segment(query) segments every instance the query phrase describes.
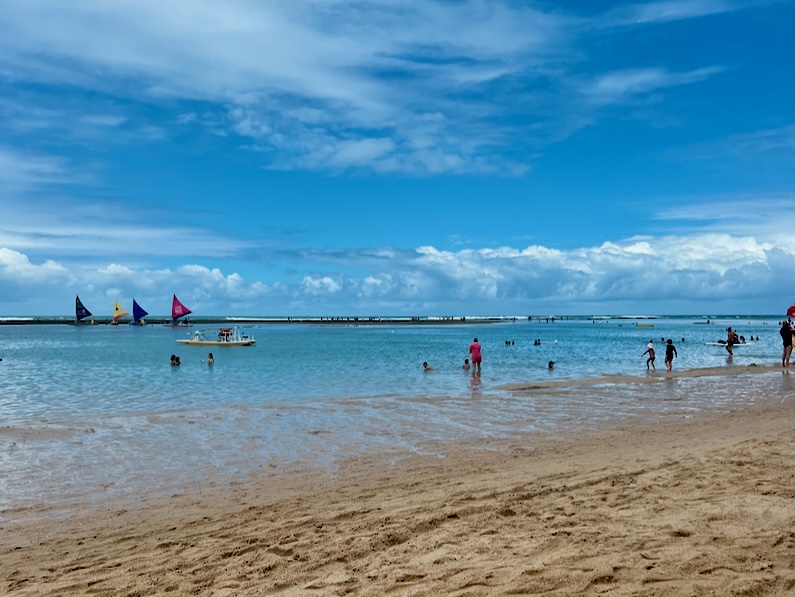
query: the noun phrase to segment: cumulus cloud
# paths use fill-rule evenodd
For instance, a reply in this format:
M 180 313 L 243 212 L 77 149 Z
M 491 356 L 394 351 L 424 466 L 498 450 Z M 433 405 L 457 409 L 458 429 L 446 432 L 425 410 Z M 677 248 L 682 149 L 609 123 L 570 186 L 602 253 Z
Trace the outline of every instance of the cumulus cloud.
M 20 252 L 0 248 L 0 305 L 13 299 L 15 290 L 28 285 L 42 292 L 61 294 L 64 302 L 77 290 L 87 304 L 102 297 L 135 297 L 166 305 L 172 291 L 206 313 L 234 313 L 254 315 L 281 313 L 328 313 L 342 309 L 348 314 L 390 308 L 386 314 L 411 313 L 420 305 L 425 309 L 442 311 L 478 308 L 500 313 L 542 309 L 551 312 L 578 312 L 585 305 L 610 305 L 642 301 L 659 314 L 670 312 L 670 302 L 686 296 L 692 305 L 710 306 L 733 297 L 754 298 L 761 304 L 773 305 L 782 293 L 782 280 L 792 279 L 795 250 L 792 241 L 784 245 L 725 234 L 698 234 L 685 236 L 635 239 L 564 251 L 537 246 L 451 251 L 425 246 L 412 250 L 380 252 L 382 259 L 374 260 L 372 251 L 346 251 L 345 258 L 348 267 L 364 272 L 356 275 L 339 269 L 322 271 L 318 260 L 313 269 L 292 284 L 282 282 L 273 284 L 197 264 L 185 264 L 173 270 L 141 270 L 114 263 L 98 268 L 69 267 L 50 261 L 37 265 Z

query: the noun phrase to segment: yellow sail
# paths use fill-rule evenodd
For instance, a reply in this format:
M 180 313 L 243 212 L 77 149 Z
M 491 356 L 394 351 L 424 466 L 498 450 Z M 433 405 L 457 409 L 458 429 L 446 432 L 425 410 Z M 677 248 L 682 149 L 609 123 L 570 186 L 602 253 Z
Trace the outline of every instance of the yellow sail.
M 116 300 L 114 306 L 114 314 L 113 318 L 114 322 L 123 317 L 129 315 L 119 304 L 118 300 Z

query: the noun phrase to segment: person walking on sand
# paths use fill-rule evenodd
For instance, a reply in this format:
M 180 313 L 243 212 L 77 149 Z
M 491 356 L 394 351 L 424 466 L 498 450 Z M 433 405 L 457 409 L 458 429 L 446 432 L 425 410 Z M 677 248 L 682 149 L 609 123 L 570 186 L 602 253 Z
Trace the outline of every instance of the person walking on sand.
M 666 346 L 665 364 L 668 371 L 672 371 L 672 365 L 674 357 L 678 356 L 675 346 L 673 344 L 671 339 L 668 339 Z
M 469 350 L 472 359 L 473 367 L 473 373 L 480 373 L 481 369 L 482 355 L 481 350 L 481 346 L 476 337 L 470 345 Z
M 646 350 L 641 356 L 642 357 L 648 354 L 648 358 L 646 362 L 647 368 L 647 372 L 650 368 L 656 371 L 655 362 L 656 357 L 654 348 L 653 341 L 650 340 Z
M 782 367 L 785 368 L 789 368 L 791 354 L 793 347 L 793 330 L 789 321 L 785 319 L 780 330 L 780 334 L 782 338 L 783 344 Z

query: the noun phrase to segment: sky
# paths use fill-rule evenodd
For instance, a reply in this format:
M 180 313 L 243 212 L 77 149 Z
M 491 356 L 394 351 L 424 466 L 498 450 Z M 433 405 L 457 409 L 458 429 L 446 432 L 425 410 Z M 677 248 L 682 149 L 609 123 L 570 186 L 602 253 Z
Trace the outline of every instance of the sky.
M 196 315 L 312 316 L 464 315 L 783 314 L 795 298 L 793 3 L 789 0 L 676 0 L 653 2 L 545 2 L 494 0 L 256 1 L 154 0 L 5 0 L 0 9 L 0 316 L 73 315 L 76 294 L 95 315 L 110 315 L 116 299 L 130 312 L 133 297 L 152 315 L 169 315 L 173 293 Z

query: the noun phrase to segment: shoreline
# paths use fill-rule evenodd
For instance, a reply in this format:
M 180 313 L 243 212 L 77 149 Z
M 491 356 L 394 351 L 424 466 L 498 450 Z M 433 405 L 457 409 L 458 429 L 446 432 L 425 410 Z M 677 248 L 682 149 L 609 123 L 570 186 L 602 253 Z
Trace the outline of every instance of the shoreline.
M 656 421 L 616 420 L 558 439 L 530 433 L 507 442 L 467 442 L 439 447 L 444 457 L 372 454 L 351 458 L 338 471 L 324 474 L 310 468 L 274 475 L 265 471 L 250 479 L 230 484 L 208 482 L 201 491 L 143 500 L 137 505 L 86 507 L 67 519 L 46 518 L 2 525 L 0 567 L 5 588 L 17 595 L 149 594 L 250 595 L 258 594 L 313 595 L 453 594 L 488 595 L 497 593 L 544 594 L 689 595 L 693 593 L 791 595 L 793 588 L 793 491 L 795 400 L 786 398 L 725 413 L 703 412 L 691 418 L 672 416 Z

